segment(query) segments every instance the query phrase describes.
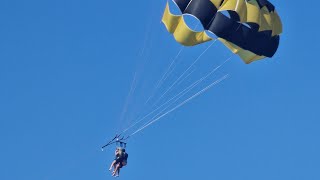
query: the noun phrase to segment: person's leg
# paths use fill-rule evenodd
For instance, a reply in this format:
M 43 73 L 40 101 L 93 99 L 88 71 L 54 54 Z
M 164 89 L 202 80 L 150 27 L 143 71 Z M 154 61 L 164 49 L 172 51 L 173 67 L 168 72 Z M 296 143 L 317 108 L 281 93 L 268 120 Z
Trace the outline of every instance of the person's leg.
M 119 167 L 117 172 L 117 176 L 121 175 L 120 174 L 120 169 L 122 168 Z
M 117 163 L 116 159 L 114 162 L 113 169 L 115 169 L 117 164 Z
M 113 176 L 115 176 L 117 174 L 119 167 L 119 162 L 118 164 L 117 162 L 116 167 L 113 172 L 112 175 Z
M 116 167 L 115 166 L 116 160 L 114 160 L 111 164 L 109 170 L 109 171 L 113 170 L 111 169 Z
M 118 163 L 117 162 L 116 167 L 113 173 L 113 176 L 117 176 L 115 177 L 119 176 L 120 172 L 120 170 L 122 167 L 121 163 L 122 162 Z

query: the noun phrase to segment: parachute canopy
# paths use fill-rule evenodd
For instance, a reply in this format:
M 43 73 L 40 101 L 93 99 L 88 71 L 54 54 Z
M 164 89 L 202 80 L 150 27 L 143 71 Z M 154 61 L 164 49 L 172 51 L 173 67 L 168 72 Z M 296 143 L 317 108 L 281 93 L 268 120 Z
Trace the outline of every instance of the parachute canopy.
M 180 43 L 185 46 L 192 46 L 212 40 L 213 38 L 208 35 L 207 32 L 215 34 L 222 43 L 234 53 L 238 54 L 245 63 L 250 63 L 256 60 L 262 59 L 266 57 L 272 57 L 276 52 L 279 45 L 279 35 L 282 31 L 282 26 L 280 18 L 276 11 L 274 6 L 268 0 L 171 0 L 177 5 L 181 12 L 181 15 L 175 15 L 170 12 L 169 2 L 167 3 L 162 20 L 168 31 L 173 34 L 174 38 Z M 197 32 L 188 27 L 183 17 L 186 14 L 192 15 L 200 21 L 204 29 L 203 31 Z

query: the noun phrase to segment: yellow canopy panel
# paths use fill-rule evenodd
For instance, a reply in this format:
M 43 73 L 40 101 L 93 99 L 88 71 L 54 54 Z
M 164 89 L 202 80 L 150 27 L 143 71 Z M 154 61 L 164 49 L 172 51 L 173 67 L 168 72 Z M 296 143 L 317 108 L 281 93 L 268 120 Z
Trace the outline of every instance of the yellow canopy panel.
M 185 46 L 193 46 L 202 43 L 212 40 L 205 32 L 205 31 L 200 32 L 196 32 L 190 29 L 186 24 L 183 18 L 183 16 L 179 15 L 174 15 L 170 12 L 169 8 L 169 4 L 167 3 L 162 20 L 162 21 L 169 32 L 172 33 L 176 41 L 180 43 Z

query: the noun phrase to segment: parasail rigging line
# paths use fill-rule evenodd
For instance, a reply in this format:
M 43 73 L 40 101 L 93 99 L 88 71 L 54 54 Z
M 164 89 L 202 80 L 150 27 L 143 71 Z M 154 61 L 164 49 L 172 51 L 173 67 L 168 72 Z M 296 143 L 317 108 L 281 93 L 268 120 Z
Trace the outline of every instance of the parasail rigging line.
M 153 97 L 156 92 L 156 91 L 160 86 L 161 88 L 162 83 L 168 78 L 175 68 L 176 66 L 176 62 L 182 51 L 183 51 L 184 47 L 182 46 L 176 56 L 175 56 L 170 64 L 161 78 L 157 83 L 155 87 L 153 92 L 152 93 L 146 101 L 145 104 L 147 104 Z
M 197 97 L 205 92 L 228 77 L 230 75 L 226 74 L 228 75 L 225 75 L 221 78 L 215 81 L 206 87 L 201 90 L 184 101 L 168 111 L 164 113 L 158 117 L 154 119 L 151 119 L 151 121 L 134 132 L 128 137 L 131 137 L 139 132 L 143 130 L 152 124 L 158 121 L 163 117 L 174 111 L 187 103 L 193 99 Z
M 178 77 L 166 91 L 155 101 L 151 107 L 153 107 L 161 100 L 162 100 L 163 97 L 172 89 L 187 72 L 194 66 L 207 51 L 216 41 L 215 39 L 205 50 L 201 53 L 189 67 Z
M 186 88 L 175 96 L 158 107 L 149 113 L 138 120 L 131 125 L 120 133 L 122 134 L 126 132 L 130 129 L 135 126 L 139 123 L 141 122 L 149 116 L 151 115 L 161 108 L 165 105 L 171 102 L 171 101 L 179 96 L 179 98 L 185 94 L 182 93 L 186 93 L 184 92 L 189 90 L 189 89 L 194 87 L 196 82 L 194 83 L 188 87 Z
M 189 86 L 173 97 L 172 98 L 161 105 L 146 115 L 138 120 L 123 131 L 122 130 L 121 134 L 126 132 L 130 129 L 137 125 L 139 123 L 146 119 L 147 117 L 151 115 L 164 106 L 169 103 L 171 103 L 159 113 L 156 116 L 158 115 L 165 110 L 170 107 L 173 103 L 177 101 L 182 97 L 196 86 L 206 79 L 215 72 L 227 62 L 231 59 L 232 56 L 231 56 L 228 58 L 222 63 L 204 76 L 197 80 Z M 174 102 L 171 102 L 172 101 Z
M 137 76 L 137 72 L 135 72 L 134 78 L 133 78 L 129 92 L 126 98 L 124 106 L 120 116 L 120 121 L 122 121 L 123 120 L 126 113 L 128 109 L 128 106 L 131 100 L 133 94 L 136 88 Z

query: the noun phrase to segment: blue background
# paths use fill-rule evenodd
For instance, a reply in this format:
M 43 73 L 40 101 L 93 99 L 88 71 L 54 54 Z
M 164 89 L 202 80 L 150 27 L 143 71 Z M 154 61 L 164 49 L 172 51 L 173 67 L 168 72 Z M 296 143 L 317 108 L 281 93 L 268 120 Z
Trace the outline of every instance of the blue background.
M 63 0 L 48 1 L 40 0 L 21 1 L 16 0 L 1 0 L 0 5 L 0 167 L 0 179 L 5 180 L 30 179 L 53 180 L 75 179 L 79 180 L 112 178 L 107 169 L 112 160 L 114 146 L 101 153 L 100 147 L 118 131 L 132 122 L 144 112 L 150 111 L 150 106 L 144 106 L 145 100 L 154 92 L 155 82 L 159 79 L 181 47 L 165 29 L 160 20 L 166 1 L 141 1 Z M 278 51 L 273 58 L 246 65 L 236 56 L 218 71 L 213 79 L 229 74 L 229 78 L 196 99 L 130 138 L 127 150 L 129 154 L 129 165 L 122 170 L 121 179 L 162 179 L 279 180 L 320 180 L 319 107 L 320 96 L 319 71 L 319 40 L 318 11 L 319 1 L 308 1 L 309 4 L 272 0 L 281 17 L 284 29 Z M 220 42 L 216 42 L 201 58 L 194 68 L 195 72 L 185 82 L 168 94 L 172 96 L 199 77 L 228 58 L 231 53 Z M 155 97 L 159 97 L 162 91 L 198 57 L 210 43 L 206 43 L 193 48 L 185 48 L 179 57 L 179 64 L 172 76 L 157 92 Z M 135 73 L 137 78 L 137 87 L 130 97 L 126 113 L 122 113 Z M 201 83 L 203 88 L 211 81 Z

